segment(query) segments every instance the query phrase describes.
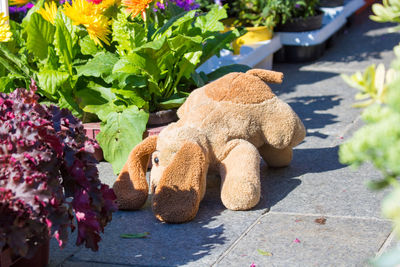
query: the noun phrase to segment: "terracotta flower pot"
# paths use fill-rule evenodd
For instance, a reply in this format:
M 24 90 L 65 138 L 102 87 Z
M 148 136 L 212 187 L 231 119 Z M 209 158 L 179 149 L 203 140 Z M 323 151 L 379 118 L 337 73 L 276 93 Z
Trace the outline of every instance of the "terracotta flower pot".
M 93 123 L 85 123 L 83 124 L 85 132 L 85 134 L 88 138 L 93 140 L 96 141 L 96 138 L 95 138 L 100 131 L 100 122 L 97 122 Z M 101 161 L 105 158 L 103 156 L 103 152 L 100 146 L 97 145 L 95 148 L 94 157 L 95 157 L 97 161 Z
M 12 249 L 7 249 L 1 252 L 0 257 L 0 267 L 43 267 L 47 266 L 49 259 L 49 251 L 50 245 L 49 247 L 50 240 L 48 239 L 44 244 L 39 247 L 36 253 L 33 257 L 29 259 L 14 255 L 11 250 Z

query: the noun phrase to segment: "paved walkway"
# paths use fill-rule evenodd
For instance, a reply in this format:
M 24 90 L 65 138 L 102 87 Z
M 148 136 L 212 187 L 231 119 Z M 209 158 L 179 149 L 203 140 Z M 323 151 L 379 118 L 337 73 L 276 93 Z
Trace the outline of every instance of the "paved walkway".
M 370 192 L 365 185 L 367 181 L 381 176 L 371 166 L 363 166 L 360 170 L 355 171 L 339 163 L 337 154 L 339 145 L 352 135 L 362 124 L 359 117 L 360 111 L 351 107 L 356 91 L 345 84 L 340 76 L 341 72 L 350 74 L 371 64 L 383 62 L 387 67 L 394 56 L 391 48 L 400 41 L 400 34 L 387 34 L 388 24 L 378 24 L 369 20 L 367 14 L 363 14 L 339 37 L 333 47 L 318 61 L 305 64 L 275 64 L 273 68 L 285 73 L 285 84 L 273 87 L 281 99 L 287 101 L 302 119 L 307 129 L 307 136 L 304 142 L 295 149 L 293 162 L 289 168 L 270 170 L 262 163 L 261 168 L 263 193 L 261 202 L 251 211 L 236 212 L 225 209 L 219 198 L 219 190 L 217 186 L 209 188 L 195 220 L 186 224 L 174 225 L 160 223 L 153 215 L 148 202 L 141 211 L 115 213 L 112 223 L 106 228 L 99 252 L 94 253 L 87 249 L 74 247 L 74 234 L 68 247 L 63 250 L 58 249 L 52 240 L 51 266 L 249 266 L 253 263 L 258 266 L 365 266 L 369 258 L 395 244 L 391 231 L 391 223 L 380 216 L 380 202 L 384 196 L 384 192 Z M 115 178 L 108 163 L 101 163 L 99 167 L 102 181 L 112 184 Z M 119 234 L 150 232 L 149 237 L 144 239 L 121 239 Z

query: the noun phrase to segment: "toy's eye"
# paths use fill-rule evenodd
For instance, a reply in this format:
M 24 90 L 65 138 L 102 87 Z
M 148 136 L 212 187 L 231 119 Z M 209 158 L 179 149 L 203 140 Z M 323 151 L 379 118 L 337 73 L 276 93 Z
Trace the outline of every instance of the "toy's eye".
M 159 159 L 160 158 L 156 157 L 154 159 L 155 164 L 158 164 L 159 163 Z

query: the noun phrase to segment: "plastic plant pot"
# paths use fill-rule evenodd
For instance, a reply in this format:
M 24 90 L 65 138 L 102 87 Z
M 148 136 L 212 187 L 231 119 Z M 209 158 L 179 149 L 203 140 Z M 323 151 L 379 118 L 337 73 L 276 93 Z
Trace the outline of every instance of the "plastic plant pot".
M 232 44 L 232 45 L 234 52 L 235 56 L 236 55 L 240 54 L 240 49 L 242 45 L 247 45 L 256 43 L 269 40 L 272 39 L 273 35 L 273 30 L 271 27 L 263 26 L 259 26 L 257 27 L 246 27 L 247 33 L 240 37 L 235 40 Z

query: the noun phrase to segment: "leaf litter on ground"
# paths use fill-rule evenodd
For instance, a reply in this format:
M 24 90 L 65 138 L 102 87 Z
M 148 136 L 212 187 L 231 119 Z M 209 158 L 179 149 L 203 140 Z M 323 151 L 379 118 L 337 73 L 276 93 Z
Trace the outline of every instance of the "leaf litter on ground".
M 270 252 L 259 249 L 257 249 L 258 253 L 264 256 L 271 256 L 274 255 Z
M 128 234 L 121 234 L 120 236 L 121 238 L 130 239 L 135 239 L 144 238 L 149 237 L 147 236 L 151 233 L 147 232 L 142 233 Z

